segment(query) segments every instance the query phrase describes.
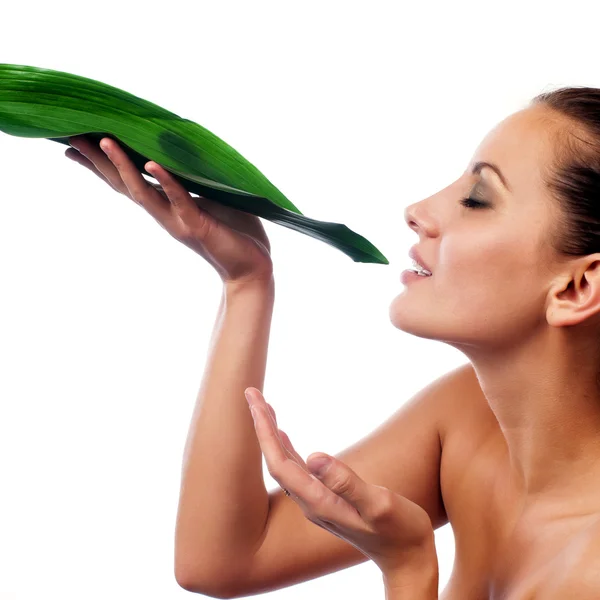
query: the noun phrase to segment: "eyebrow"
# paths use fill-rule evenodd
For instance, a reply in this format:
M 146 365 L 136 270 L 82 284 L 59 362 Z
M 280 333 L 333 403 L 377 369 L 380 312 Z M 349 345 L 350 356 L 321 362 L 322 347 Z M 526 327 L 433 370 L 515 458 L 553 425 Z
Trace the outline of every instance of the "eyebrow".
M 482 169 L 486 167 L 492 169 L 498 176 L 506 189 L 512 192 L 512 191 L 502 173 L 498 167 L 492 163 L 480 161 L 475 163 L 472 170 L 472 175 L 478 175 Z

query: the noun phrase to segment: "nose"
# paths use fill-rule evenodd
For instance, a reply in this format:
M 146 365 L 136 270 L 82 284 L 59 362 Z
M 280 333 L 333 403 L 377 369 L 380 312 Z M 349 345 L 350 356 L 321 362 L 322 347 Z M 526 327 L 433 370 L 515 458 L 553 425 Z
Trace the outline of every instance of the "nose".
M 440 225 L 439 220 L 433 215 L 437 213 L 437 209 L 434 211 L 431 205 L 432 200 L 430 199 L 422 200 L 407 207 L 404 211 L 404 217 L 407 225 L 421 237 L 437 237 L 440 233 Z
M 420 220 L 416 213 L 420 213 L 419 203 L 415 203 L 405 208 L 404 213 L 404 218 L 408 226 L 413 230 L 418 233 L 418 229 L 421 228 Z

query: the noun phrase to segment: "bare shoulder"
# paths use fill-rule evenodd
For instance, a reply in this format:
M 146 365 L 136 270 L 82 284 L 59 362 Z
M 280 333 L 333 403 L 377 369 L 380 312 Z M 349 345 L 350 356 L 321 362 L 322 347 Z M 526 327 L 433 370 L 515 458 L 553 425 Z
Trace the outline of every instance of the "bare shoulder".
M 440 429 L 440 435 L 443 451 L 440 473 L 442 494 L 448 518 L 456 532 L 460 528 L 464 533 L 479 518 L 485 520 L 489 506 L 483 500 L 494 486 L 505 462 L 505 454 L 501 431 L 497 420 L 480 385 L 474 367 L 469 363 L 450 372 L 446 377 L 444 399 L 444 413 Z M 471 511 L 474 505 L 478 505 L 477 517 Z
M 440 421 L 440 436 L 442 445 L 446 444 L 454 433 L 458 432 L 461 438 L 465 438 L 464 433 L 469 432 L 471 440 L 476 440 L 478 430 L 482 431 L 495 422 L 495 418 L 491 410 L 479 383 L 476 373 L 471 363 L 466 363 L 445 374 L 436 381 L 443 395 L 444 411 L 443 417 Z

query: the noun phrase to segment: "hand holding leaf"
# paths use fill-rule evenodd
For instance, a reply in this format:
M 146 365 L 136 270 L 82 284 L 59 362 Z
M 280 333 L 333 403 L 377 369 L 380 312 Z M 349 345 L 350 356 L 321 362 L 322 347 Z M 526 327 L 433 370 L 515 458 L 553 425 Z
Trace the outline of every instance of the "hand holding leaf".
M 117 88 L 91 79 L 63 72 L 23 65 L 0 64 L 0 131 L 16 136 L 42 138 L 68 145 L 70 137 L 83 135 L 96 145 L 105 136 L 115 141 L 138 170 L 142 172 L 149 160 L 156 162 L 183 188 L 218 203 L 271 221 L 328 243 L 350 256 L 356 262 L 389 263 L 379 250 L 363 237 L 341 224 L 318 221 L 307 217 L 253 165 L 229 145 L 200 125 Z

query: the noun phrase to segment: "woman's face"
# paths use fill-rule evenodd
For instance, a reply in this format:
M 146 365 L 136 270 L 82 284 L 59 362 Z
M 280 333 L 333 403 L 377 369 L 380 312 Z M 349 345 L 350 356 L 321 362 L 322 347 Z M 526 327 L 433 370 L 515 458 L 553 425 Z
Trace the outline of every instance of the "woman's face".
M 452 343 L 492 347 L 518 342 L 547 324 L 545 311 L 548 293 L 556 275 L 551 270 L 558 260 L 546 241 L 557 210 L 542 180 L 542 171 L 552 160 L 552 138 L 548 135 L 558 122 L 546 107 L 534 106 L 513 114 L 492 129 L 476 150 L 468 167 L 459 179 L 432 196 L 408 207 L 405 212 L 406 223 L 419 235 L 417 247 L 422 258 L 432 272 L 432 277 L 421 277 L 408 283 L 403 291 L 393 299 L 389 311 L 391 322 L 399 329 L 418 336 Z M 498 166 L 506 185 L 492 167 L 483 167 L 477 175 L 471 171 L 480 160 Z M 461 201 L 469 196 L 484 205 L 472 208 L 461 205 Z

